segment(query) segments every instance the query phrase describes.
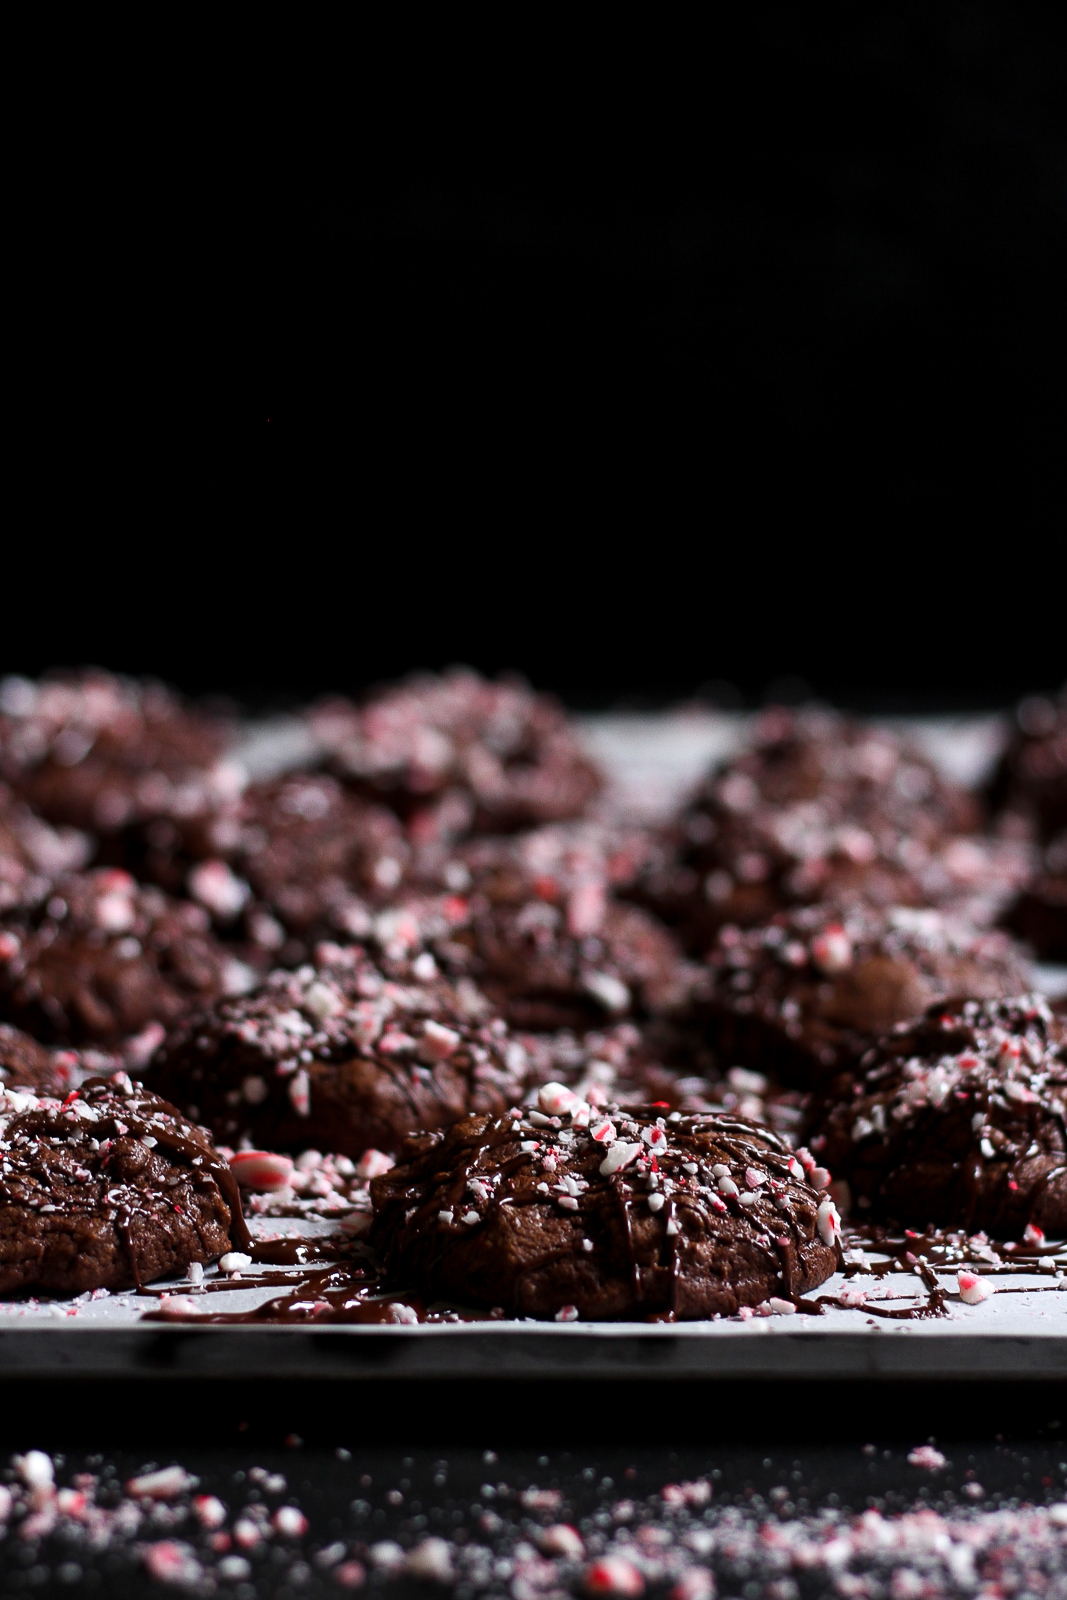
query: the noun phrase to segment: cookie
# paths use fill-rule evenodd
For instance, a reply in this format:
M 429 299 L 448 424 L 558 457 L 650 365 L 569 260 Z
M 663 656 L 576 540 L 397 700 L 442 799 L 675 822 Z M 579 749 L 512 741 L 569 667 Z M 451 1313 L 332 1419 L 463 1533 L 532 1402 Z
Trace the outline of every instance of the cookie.
M 6 1024 L 0 1024 L 0 1086 L 30 1091 L 41 1096 L 65 1096 L 70 1086 L 69 1075 L 57 1068 L 55 1056 L 27 1034 Z
M 694 1005 L 722 1067 L 737 1064 L 802 1088 L 810 1088 L 854 1064 L 876 1036 L 915 1016 L 939 998 L 963 994 L 981 998 L 1005 997 L 1026 988 L 1029 974 L 1021 954 L 1003 933 L 978 929 L 934 910 L 896 907 L 884 912 L 856 906 L 840 913 L 820 906 L 776 914 L 763 928 L 744 930 L 726 926 L 706 959 L 706 986 L 694 990 Z
M 990 785 L 989 798 L 995 809 L 1003 810 L 1036 830 L 1040 839 L 1047 841 L 1067 829 L 1067 689 L 1066 685 L 1058 697 L 1033 696 L 1021 702 L 1016 712 L 1011 740 Z
M 893 734 L 825 712 L 778 712 L 767 713 L 757 724 L 753 745 L 707 781 L 689 807 L 661 840 L 658 858 L 647 866 L 631 895 L 679 927 L 690 949 L 704 951 L 722 925 L 759 926 L 779 910 L 806 903 L 919 904 L 972 893 L 984 859 L 981 841 L 968 839 L 962 854 L 957 840 L 978 827 L 981 813 L 973 797 L 945 780 L 921 754 Z M 1007 870 L 997 857 L 996 873 Z
M 231 1146 L 247 1140 L 257 1148 L 298 1150 L 311 1148 L 353 1157 L 370 1148 L 391 1152 L 414 1130 L 446 1127 L 474 1110 L 497 1114 L 521 1097 L 526 1054 L 469 984 L 455 987 L 441 979 L 428 952 L 410 963 L 390 963 L 387 972 L 360 947 L 320 947 L 318 965 L 274 973 L 250 995 L 224 1001 L 176 1026 L 158 1051 L 146 1081 Z
M 423 675 L 381 690 L 359 708 L 346 701 L 328 701 L 309 712 L 311 725 L 338 776 L 372 798 L 383 798 L 413 824 L 416 837 L 479 831 L 507 831 L 581 815 L 601 786 L 601 775 L 581 747 L 574 729 L 559 704 L 517 680 L 490 681 L 458 668 L 441 676 Z
M 561 1320 L 672 1317 L 680 1320 L 728 1315 L 776 1296 L 795 1296 L 823 1282 L 836 1268 L 837 1215 L 833 1204 L 805 1182 L 801 1166 L 772 1132 L 726 1114 L 664 1115 L 652 1107 L 594 1111 L 558 1085 L 541 1090 L 540 1109 L 506 1117 L 470 1116 L 445 1133 L 415 1138 L 399 1165 L 372 1182 L 373 1245 L 391 1278 L 415 1286 L 427 1301 L 443 1297 L 502 1309 L 512 1315 Z
M 249 785 L 242 794 L 194 818 L 158 818 L 127 838 L 127 861 L 137 876 L 200 902 L 223 932 L 240 929 L 251 942 L 291 965 L 301 961 L 319 939 L 364 931 L 370 909 L 387 903 L 403 879 L 411 853 L 397 817 L 382 805 L 361 800 L 328 775 L 294 775 Z
M 5 678 L 0 685 L 0 774 L 45 820 L 110 835 L 134 822 L 169 814 L 185 815 L 241 788 L 243 773 L 224 757 L 230 731 L 224 721 L 192 710 L 164 686 L 89 669 L 75 673 L 52 675 L 36 683 L 20 678 Z
M 539 829 L 513 838 L 476 840 L 456 854 L 469 873 L 465 918 L 432 947 L 451 971 L 468 973 L 513 1026 L 533 1031 L 591 1027 L 624 1015 L 666 1012 L 683 1005 L 689 976 L 680 948 L 671 933 L 643 910 L 614 897 L 613 872 L 632 872 L 629 855 L 619 870 L 602 831 L 582 824 Z
M 934 1224 L 1014 1238 L 1030 1223 L 1061 1239 L 1067 1231 L 1067 1022 L 1055 1016 L 1042 997 L 1030 995 L 1002 1000 L 968 1000 L 932 1007 L 921 1019 L 886 1036 L 866 1057 L 847 1093 L 822 1105 L 809 1144 L 835 1178 L 848 1181 L 857 1215 L 921 1226 Z
M 155 888 L 140 888 L 128 874 L 113 868 L 61 875 L 50 881 L 48 899 L 31 915 L 8 914 L 0 925 L 0 1015 L 46 1042 L 116 1045 L 152 1026 L 159 1030 L 194 1005 L 247 988 L 254 980 L 254 973 L 212 935 L 207 914 L 200 906 L 171 899 Z
M 205 1132 L 182 1119 L 175 1109 L 121 1075 L 116 1081 L 91 1080 L 63 1101 L 0 1089 L 0 1141 L 3 1151 L 0 1198 L 0 1293 L 40 1291 L 66 1297 L 101 1288 L 118 1289 L 140 1284 L 249 1244 L 235 1181 Z
M 95 842 L 79 830 L 51 827 L 17 799 L 7 785 L 0 783 L 0 913 L 34 908 L 47 896 L 51 879 L 58 872 L 82 869 L 91 858 Z

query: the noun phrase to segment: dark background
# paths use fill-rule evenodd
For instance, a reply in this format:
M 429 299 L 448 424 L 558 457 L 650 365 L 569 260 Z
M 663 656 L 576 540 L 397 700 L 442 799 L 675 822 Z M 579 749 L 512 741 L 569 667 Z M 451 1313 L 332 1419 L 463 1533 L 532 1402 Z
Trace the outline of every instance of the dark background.
M 113 436 L 69 487 L 82 510 L 69 555 L 57 564 L 46 538 L 19 553 L 33 578 L 34 604 L 6 607 L 0 658 L 22 671 L 84 660 L 163 675 L 196 692 L 221 687 L 259 706 L 460 660 L 491 672 L 513 666 L 578 705 L 662 704 L 718 682 L 755 704 L 784 676 L 857 707 L 989 707 L 1065 678 L 1063 499 L 1067 146 L 1064 6 L 976 3 L 754 5 L 739 28 L 657 34 L 615 17 L 602 36 L 549 35 L 528 19 L 507 36 L 440 23 L 401 41 L 305 32 L 280 8 L 263 13 L 271 52 L 254 113 L 192 212 L 173 287 L 151 311 L 155 327 L 187 315 L 187 284 L 196 282 L 209 334 L 198 333 L 192 421 L 150 438 Z

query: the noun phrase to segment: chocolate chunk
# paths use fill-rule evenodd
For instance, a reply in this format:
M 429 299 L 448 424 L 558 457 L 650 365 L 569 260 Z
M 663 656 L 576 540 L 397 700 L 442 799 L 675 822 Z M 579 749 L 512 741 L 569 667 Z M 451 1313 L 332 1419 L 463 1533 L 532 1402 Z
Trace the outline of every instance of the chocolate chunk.
M 148 1077 L 151 1084 L 232 1145 L 247 1137 L 260 1149 L 317 1149 L 356 1157 L 368 1147 L 391 1152 L 413 1131 L 448 1126 L 473 1110 L 499 1113 L 521 1094 L 526 1054 L 469 984 L 456 988 L 440 979 L 428 953 L 413 963 L 375 964 L 361 947 L 320 947 L 320 965 L 273 973 L 257 990 L 241 998 L 226 1000 L 178 1025 L 159 1050 Z
M 146 1282 L 196 1262 L 212 1261 L 233 1245 L 243 1249 L 248 1243 L 235 1181 L 205 1132 L 185 1122 L 173 1107 L 121 1077 L 110 1082 L 92 1079 L 64 1101 L 0 1090 L 0 1293 L 39 1291 L 68 1296 L 99 1288 L 118 1289 Z
M 92 668 L 77 673 L 52 675 L 37 683 L 11 677 L 0 682 L 0 774 L 46 820 L 108 835 L 138 820 L 175 813 L 181 816 L 240 785 L 243 776 L 223 758 L 229 730 L 223 721 L 191 710 L 161 684 L 124 679 Z
M 438 676 L 424 675 L 380 691 L 360 707 L 339 699 L 314 707 L 308 718 L 340 778 L 372 798 L 383 798 L 413 824 L 416 836 L 423 839 L 468 831 L 506 831 L 580 815 L 601 786 L 600 774 L 582 750 L 575 732 L 559 704 L 517 680 L 488 681 L 464 669 Z
M 779 913 L 762 929 L 723 928 L 707 959 L 707 988 L 694 991 L 694 1005 L 722 1066 L 738 1064 L 808 1089 L 856 1063 L 877 1035 L 918 1014 L 937 999 L 961 993 L 988 999 L 1013 994 L 1028 986 L 1027 968 L 1021 955 L 1003 933 L 975 928 L 935 910 L 898 907 L 885 911 L 856 907 L 839 912 L 821 906 Z
M 503 1308 L 512 1315 L 568 1320 L 672 1315 L 679 1319 L 705 1318 L 813 1289 L 835 1270 L 836 1211 L 804 1181 L 799 1164 L 771 1132 L 725 1114 L 665 1117 L 654 1108 L 611 1108 L 607 1115 L 577 1103 L 569 1108 L 551 1090 L 541 1093 L 545 1110 L 504 1118 L 472 1115 L 445 1134 L 415 1139 L 405 1161 L 371 1184 L 375 1215 L 371 1238 L 390 1276 L 417 1287 L 426 1301 L 443 1296 Z
M 809 1144 L 836 1179 L 848 1180 L 858 1215 L 921 1226 L 937 1224 L 1016 1238 L 1030 1221 L 1059 1238 L 1067 1231 L 1067 1023 L 1055 1016 L 1041 996 L 1031 995 L 1001 1000 L 957 1000 L 930 1008 L 922 1019 L 887 1035 L 864 1059 L 861 1071 L 820 1108 Z
M 101 869 L 83 874 L 60 874 L 48 885 L 48 898 L 31 915 L 10 913 L 0 920 L 0 1014 L 45 1041 L 117 1044 L 150 1025 L 171 1022 L 193 1005 L 248 988 L 255 974 L 212 936 L 206 911 L 192 904 L 173 901 L 156 888 L 141 889 L 127 873 L 116 869 Z

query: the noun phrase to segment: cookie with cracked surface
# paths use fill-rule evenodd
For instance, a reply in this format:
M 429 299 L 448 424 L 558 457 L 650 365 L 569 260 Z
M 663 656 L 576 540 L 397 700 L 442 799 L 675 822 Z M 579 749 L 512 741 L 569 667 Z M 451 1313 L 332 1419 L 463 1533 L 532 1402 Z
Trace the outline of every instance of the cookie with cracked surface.
M 90 1080 L 64 1101 L 0 1089 L 0 1143 L 3 1149 L 0 1199 L 0 1293 L 40 1291 L 68 1296 L 99 1288 L 120 1289 L 146 1282 L 194 1263 L 212 1261 L 232 1247 L 246 1248 L 249 1240 L 233 1175 L 205 1132 L 187 1123 L 175 1109 L 121 1075 L 116 1081 Z
M 876 1036 L 917 1015 L 939 998 L 962 994 L 983 998 L 1005 997 L 1026 988 L 1029 980 L 1023 955 L 1003 933 L 975 928 L 935 910 L 898 907 L 885 911 L 856 907 L 840 912 L 819 906 L 778 913 L 765 927 L 753 929 L 723 928 L 706 960 L 706 985 L 694 990 L 694 1010 L 705 1022 L 708 1039 L 723 1066 L 736 1064 L 808 1090 L 855 1064 Z
M 372 1182 L 374 1244 L 386 1269 L 396 1280 L 415 1284 L 425 1298 L 448 1297 L 503 1308 L 512 1315 L 565 1320 L 663 1317 L 705 1318 L 813 1289 L 835 1271 L 838 1219 L 831 1201 L 807 1184 L 799 1163 L 771 1131 L 722 1113 L 664 1116 L 651 1106 L 594 1111 L 558 1085 L 541 1090 L 540 1108 L 502 1118 L 470 1116 L 445 1134 L 415 1138 L 400 1165 Z
M 259 1148 L 299 1150 L 312 1148 L 353 1157 L 370 1148 L 392 1152 L 415 1130 L 445 1127 L 475 1110 L 498 1114 L 521 1096 L 526 1054 L 471 986 L 454 987 L 439 977 L 431 956 L 380 966 L 360 947 L 320 947 L 318 965 L 273 973 L 255 990 L 181 1022 L 156 1053 L 147 1080 L 230 1145 L 247 1139 Z
M 229 729 L 222 720 L 193 710 L 161 684 L 116 676 L 94 668 L 49 676 L 35 683 L 18 677 L 0 681 L 0 773 L 37 813 L 52 822 L 107 835 L 152 816 L 184 815 L 240 788 L 244 775 L 224 758 Z
M 848 1180 L 858 1217 L 889 1218 L 902 1223 L 983 1229 L 999 1237 L 1018 1237 L 1030 1222 L 1060 1239 L 1067 1233 L 1067 1021 L 1055 1015 L 1041 996 L 1026 995 L 1009 999 L 956 1001 L 931 1008 L 923 1018 L 886 1036 L 866 1057 L 846 1092 L 822 1105 L 809 1144 L 836 1179 Z
M 128 874 L 115 868 L 61 875 L 51 881 L 46 902 L 29 916 L 10 914 L 0 922 L 0 1015 L 46 1042 L 117 1044 L 149 1027 L 161 1029 L 191 1007 L 251 986 L 253 971 L 213 936 L 206 911 L 199 906 L 170 899 L 160 889 L 139 887 Z
M 573 726 L 558 703 L 516 679 L 490 681 L 462 668 L 437 676 L 426 674 L 380 690 L 360 707 L 339 699 L 313 707 L 308 719 L 338 776 L 370 797 L 384 799 L 412 824 L 415 836 L 422 839 L 480 831 L 507 831 L 580 815 L 601 787 L 601 775 L 582 749 Z

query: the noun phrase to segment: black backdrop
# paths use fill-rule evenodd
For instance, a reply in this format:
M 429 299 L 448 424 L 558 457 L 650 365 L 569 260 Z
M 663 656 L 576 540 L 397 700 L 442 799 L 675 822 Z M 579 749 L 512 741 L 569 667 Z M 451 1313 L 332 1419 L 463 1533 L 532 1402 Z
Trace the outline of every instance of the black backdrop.
M 236 693 L 259 705 L 461 659 L 490 671 L 513 665 L 580 705 L 665 701 L 725 682 L 752 704 L 785 676 L 854 705 L 987 706 L 1065 677 L 1062 480 L 1067 232 L 1063 5 L 960 4 L 754 5 L 738 32 L 647 38 L 637 22 L 590 41 L 538 33 L 419 36 L 393 43 L 307 32 L 282 8 L 264 13 L 273 53 L 257 117 L 213 198 L 193 207 L 185 265 L 205 289 L 220 354 L 196 373 L 192 415 L 144 440 L 110 437 L 72 484 L 76 533 L 61 563 L 46 538 L 18 542 L 32 603 L 5 606 L 0 658 L 23 671 L 86 659 Z M 234 356 L 234 329 L 248 335 L 247 359 Z

